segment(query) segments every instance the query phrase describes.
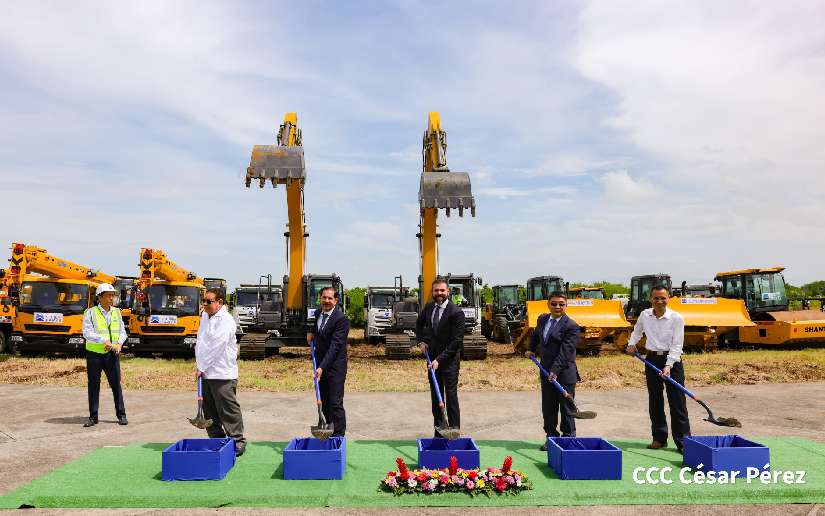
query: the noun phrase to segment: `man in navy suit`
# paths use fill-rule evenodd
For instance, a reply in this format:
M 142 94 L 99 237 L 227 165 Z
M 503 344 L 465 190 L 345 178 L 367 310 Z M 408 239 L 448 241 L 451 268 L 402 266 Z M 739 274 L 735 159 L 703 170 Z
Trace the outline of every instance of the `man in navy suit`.
M 318 379 L 322 402 L 322 411 L 327 421 L 333 423 L 334 429 L 332 437 L 344 437 L 346 429 L 346 416 L 343 403 L 345 382 L 347 371 L 347 340 L 349 329 L 349 320 L 342 310 L 336 309 L 339 295 L 333 287 L 326 287 L 320 293 L 320 310 L 316 311 L 316 319 L 313 328 L 307 335 L 308 342 L 314 338 L 317 367 L 315 374 Z
M 419 314 L 416 326 L 416 336 L 423 351 L 428 350 L 436 377 L 443 392 L 450 427 L 460 428 L 460 411 L 457 393 L 461 354 L 465 329 L 465 313 L 449 299 L 449 289 L 446 281 L 441 277 L 432 282 L 432 299 Z M 429 370 L 427 373 L 430 385 L 432 409 L 435 428 L 446 426 Z M 442 437 L 436 432 L 435 437 Z
M 541 315 L 538 319 L 536 328 L 532 335 L 529 350 L 525 353 L 529 357 L 539 355 L 542 366 L 550 373 L 551 377 L 559 382 L 571 396 L 575 398 L 575 384 L 580 380 L 575 362 L 576 354 L 576 346 L 579 340 L 579 325 L 565 314 L 567 299 L 564 293 L 556 291 L 551 293 L 548 305 L 551 313 Z M 575 437 L 576 433 L 575 423 L 570 405 L 542 372 L 540 376 L 542 397 L 542 409 L 545 435 L 558 437 L 559 409 L 561 412 L 560 430 L 563 437 Z M 546 440 L 541 449 L 546 452 Z

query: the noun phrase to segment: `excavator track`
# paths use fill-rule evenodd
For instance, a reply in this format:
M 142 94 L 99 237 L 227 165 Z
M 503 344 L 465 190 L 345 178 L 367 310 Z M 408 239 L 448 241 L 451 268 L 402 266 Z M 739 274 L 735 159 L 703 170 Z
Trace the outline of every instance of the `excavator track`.
M 243 360 L 263 360 L 266 356 L 265 343 L 267 338 L 267 334 L 244 334 L 238 342 L 240 353 L 240 358 Z
M 409 359 L 411 355 L 411 345 L 412 341 L 409 335 L 403 334 L 387 334 L 385 338 L 385 355 L 388 359 L 399 360 Z
M 488 344 L 488 340 L 482 335 L 470 334 L 464 336 L 462 358 L 465 360 L 484 360 L 487 358 Z

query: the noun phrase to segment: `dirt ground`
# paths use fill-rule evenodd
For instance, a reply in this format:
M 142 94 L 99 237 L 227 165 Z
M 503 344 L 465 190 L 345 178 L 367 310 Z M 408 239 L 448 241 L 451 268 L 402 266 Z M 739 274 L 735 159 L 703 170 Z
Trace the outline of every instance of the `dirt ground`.
M 182 438 L 203 436 L 184 419 L 195 415 L 196 406 L 191 391 L 152 391 L 126 390 L 125 399 L 130 424 L 124 428 L 116 424 L 111 400 L 104 388 L 101 398 L 101 423 L 90 429 L 81 428 L 87 412 L 85 388 L 0 384 L 0 493 L 5 493 L 99 447 L 144 442 L 169 442 Z M 796 436 L 825 442 L 825 382 L 797 384 L 773 384 L 705 387 L 700 393 L 717 415 L 740 418 L 747 437 Z M 432 433 L 429 400 L 425 393 L 347 393 L 348 437 L 352 439 L 413 439 Z M 460 395 L 464 433 L 478 439 L 534 439 L 537 447 L 542 437 L 539 393 L 527 392 L 465 392 Z M 308 433 L 315 411 L 311 394 L 243 391 L 238 395 L 244 414 L 247 437 L 252 440 L 285 440 Z M 612 438 L 649 438 L 646 393 L 643 389 L 592 390 L 584 388 L 576 392 L 580 409 L 598 411 L 597 420 L 579 422 L 579 435 L 606 435 Z M 528 508 L 507 510 L 515 514 L 721 514 L 758 512 L 762 515 L 781 514 L 825 514 L 820 505 L 733 507 L 724 506 Z M 703 411 L 692 402 L 689 407 L 693 433 L 726 434 L 728 430 L 702 421 Z M 393 509 L 393 513 L 492 514 L 493 510 L 417 510 L 413 512 Z M 263 512 L 251 509 L 205 509 L 198 514 L 247 514 Z M 122 510 L 115 514 L 160 514 L 159 510 Z M 78 514 L 82 511 L 55 510 L 31 512 L 49 514 Z M 334 510 L 335 514 L 374 513 L 378 511 Z M 323 514 L 331 511 L 311 509 L 299 513 Z M 293 509 L 265 513 L 297 514 Z M 176 514 L 192 514 L 196 511 L 186 510 Z

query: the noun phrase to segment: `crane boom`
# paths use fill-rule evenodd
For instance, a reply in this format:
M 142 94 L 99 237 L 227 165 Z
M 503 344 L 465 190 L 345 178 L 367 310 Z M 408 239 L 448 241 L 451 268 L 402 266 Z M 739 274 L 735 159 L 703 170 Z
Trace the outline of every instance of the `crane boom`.
M 167 281 L 188 282 L 203 285 L 203 278 L 198 277 L 195 273 L 187 270 L 168 258 L 165 252 L 161 250 L 148 248 L 142 248 L 140 252 L 140 277 L 138 281 L 141 288 L 145 288 L 158 279 Z
M 59 279 L 85 280 L 97 283 L 107 283 L 114 284 L 117 279 L 115 276 L 51 255 L 44 248 L 20 243 L 13 243 L 11 248 L 12 252 L 7 282 L 14 284 L 19 284 L 25 275 L 34 273 Z

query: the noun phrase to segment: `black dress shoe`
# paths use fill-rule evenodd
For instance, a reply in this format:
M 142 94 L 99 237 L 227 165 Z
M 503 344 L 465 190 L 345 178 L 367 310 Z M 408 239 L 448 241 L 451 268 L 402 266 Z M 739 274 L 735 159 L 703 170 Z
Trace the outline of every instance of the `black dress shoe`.
M 236 458 L 242 456 L 245 452 L 245 446 L 236 446 L 235 453 Z
M 545 443 L 541 445 L 540 450 L 541 451 L 547 451 L 547 446 L 546 441 Z
M 124 416 L 118 418 L 118 424 L 123 426 L 128 425 L 128 421 L 126 417 Z
M 83 425 L 84 428 L 90 427 L 98 424 L 98 420 L 93 418 L 89 418 Z

